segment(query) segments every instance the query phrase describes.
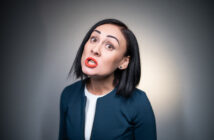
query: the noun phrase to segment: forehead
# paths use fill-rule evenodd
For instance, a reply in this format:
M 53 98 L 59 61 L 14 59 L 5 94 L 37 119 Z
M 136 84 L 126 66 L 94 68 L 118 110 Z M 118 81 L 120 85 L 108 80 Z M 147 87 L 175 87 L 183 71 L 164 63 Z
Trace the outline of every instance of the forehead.
M 125 38 L 121 31 L 121 27 L 117 26 L 118 25 L 108 24 L 103 24 L 105 25 L 101 25 L 95 28 L 95 30 L 97 30 L 101 32 L 100 36 L 101 35 L 105 36 L 110 35 L 111 35 L 119 39 L 121 43 L 125 41 L 126 42 Z
M 112 24 L 105 24 L 101 25 L 95 28 L 95 29 L 105 32 L 103 33 L 107 33 L 116 34 L 114 35 L 119 34 L 117 35 L 121 34 L 122 34 L 120 30 L 120 27 Z

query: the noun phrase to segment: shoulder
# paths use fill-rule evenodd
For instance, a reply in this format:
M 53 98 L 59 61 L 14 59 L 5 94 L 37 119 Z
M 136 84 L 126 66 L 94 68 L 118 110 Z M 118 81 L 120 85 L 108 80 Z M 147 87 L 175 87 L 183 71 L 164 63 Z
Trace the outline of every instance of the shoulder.
M 130 97 L 137 101 L 141 101 L 139 102 L 144 101 L 148 101 L 148 98 L 146 92 L 140 89 L 136 88 L 135 88 L 132 94 L 132 97 Z
M 62 91 L 61 96 L 62 101 L 63 99 L 67 99 L 71 96 L 76 94 L 79 93 L 80 89 L 82 88 L 83 84 L 81 80 L 80 80 L 78 81 L 77 81 L 69 85 L 68 85 L 65 87 L 64 88 Z
M 133 96 L 135 100 L 135 113 L 132 114 L 134 114 L 133 121 L 134 126 L 135 130 L 135 135 L 136 139 L 149 139 L 156 140 L 157 135 L 156 132 L 156 122 L 155 115 L 153 111 L 152 107 L 148 98 L 145 92 L 139 89 L 135 89 Z
M 132 95 L 133 101 L 136 103 L 134 103 L 137 110 L 140 111 L 138 110 L 145 111 L 151 111 L 153 110 L 149 99 L 145 91 L 141 90 L 142 89 L 135 88 L 135 90 L 134 90 Z
M 148 97 L 147 96 L 146 92 L 144 92 L 144 91 L 137 88 L 136 88 L 133 93 L 133 97 L 132 97 L 134 101 L 134 105 L 135 111 L 134 115 L 135 121 L 136 123 L 141 124 L 143 121 L 145 125 L 145 123 L 149 123 L 155 125 L 155 117 L 153 109 Z
M 73 91 L 81 88 L 82 84 L 83 85 L 81 80 L 80 80 L 78 81 L 77 81 L 67 86 L 63 89 L 64 92 L 71 91 Z

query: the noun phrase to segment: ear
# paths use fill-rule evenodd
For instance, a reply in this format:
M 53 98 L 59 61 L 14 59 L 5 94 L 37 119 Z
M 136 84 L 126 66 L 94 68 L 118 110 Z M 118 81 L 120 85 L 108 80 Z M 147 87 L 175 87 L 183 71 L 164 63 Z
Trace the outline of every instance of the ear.
M 122 60 L 118 68 L 121 70 L 123 70 L 127 68 L 130 61 L 130 56 L 125 56 Z

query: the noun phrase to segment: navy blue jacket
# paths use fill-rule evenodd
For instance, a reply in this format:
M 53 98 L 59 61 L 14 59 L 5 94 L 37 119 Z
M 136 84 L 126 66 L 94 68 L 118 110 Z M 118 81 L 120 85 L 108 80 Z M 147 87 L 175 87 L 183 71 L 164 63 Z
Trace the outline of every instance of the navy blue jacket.
M 117 88 L 106 95 L 97 99 L 96 109 L 94 121 L 91 134 L 91 140 L 156 140 L 156 128 L 155 117 L 150 103 L 144 91 L 136 88 L 135 89 L 131 97 L 127 99 L 124 98 L 115 94 Z M 86 97 L 84 92 L 85 82 L 80 80 L 64 88 L 61 95 L 60 100 L 60 124 L 58 140 L 84 140 L 84 129 L 85 113 Z

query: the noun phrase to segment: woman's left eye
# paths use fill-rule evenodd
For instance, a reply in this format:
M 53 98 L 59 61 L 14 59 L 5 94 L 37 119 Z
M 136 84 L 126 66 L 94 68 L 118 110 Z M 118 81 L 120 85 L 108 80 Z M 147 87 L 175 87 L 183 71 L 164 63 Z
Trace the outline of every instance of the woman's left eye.
M 114 48 L 114 46 L 110 44 L 107 44 L 106 47 L 111 50 L 115 49 Z

